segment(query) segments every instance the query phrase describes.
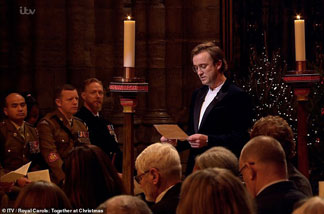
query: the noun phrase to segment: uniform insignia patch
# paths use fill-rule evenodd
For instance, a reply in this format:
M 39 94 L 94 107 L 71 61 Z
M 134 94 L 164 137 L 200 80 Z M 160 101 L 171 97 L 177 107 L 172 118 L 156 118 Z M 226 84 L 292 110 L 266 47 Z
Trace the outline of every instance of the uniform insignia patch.
M 30 153 L 33 154 L 40 153 L 39 142 L 37 141 L 30 141 L 29 143 Z
M 51 152 L 48 156 L 48 160 L 50 163 L 54 162 L 59 159 L 59 157 L 57 153 L 52 152 L 52 154 Z

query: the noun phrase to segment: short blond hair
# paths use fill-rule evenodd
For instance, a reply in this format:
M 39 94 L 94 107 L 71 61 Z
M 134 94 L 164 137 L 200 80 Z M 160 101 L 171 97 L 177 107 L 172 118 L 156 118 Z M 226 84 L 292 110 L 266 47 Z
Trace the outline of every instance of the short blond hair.
M 160 173 L 163 177 L 168 178 L 181 179 L 182 173 L 182 169 L 181 164 L 180 157 L 176 149 L 171 145 L 167 143 L 154 143 L 146 148 L 140 153 L 136 159 L 135 164 L 136 169 L 144 172 L 152 168 L 158 169 Z

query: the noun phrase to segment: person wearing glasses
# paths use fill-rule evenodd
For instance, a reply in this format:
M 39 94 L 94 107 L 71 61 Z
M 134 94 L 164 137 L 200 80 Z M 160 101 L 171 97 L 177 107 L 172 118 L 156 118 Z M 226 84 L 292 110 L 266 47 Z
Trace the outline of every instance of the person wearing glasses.
M 287 121 L 282 118 L 278 116 L 274 116 L 268 115 L 268 116 L 260 118 L 253 126 L 250 134 L 251 138 L 261 135 L 271 136 L 277 140 L 282 146 L 285 152 L 287 164 L 288 176 L 289 180 L 293 181 L 299 190 L 303 192 L 306 196 L 311 197 L 313 196 L 312 189 L 311 185 L 309 181 L 299 170 L 295 168 L 292 161 L 296 153 L 295 149 L 296 145 L 294 139 L 294 135 L 292 130 Z
M 232 151 L 235 155 L 239 156 L 241 150 L 244 145 L 249 139 L 248 129 L 252 124 L 252 109 L 251 100 L 248 94 L 231 82 L 225 75 L 228 66 L 222 50 L 212 42 L 208 42 L 197 45 L 191 52 L 194 72 L 195 72 L 204 86 L 194 91 L 191 102 L 188 129 L 188 137 L 187 141 L 181 141 L 177 142 L 172 139 L 168 139 L 163 136 L 160 138 L 161 142 L 167 142 L 177 147 L 179 152 L 190 149 L 186 172 L 187 175 L 191 173 L 194 165 L 195 157 L 214 146 L 222 146 Z
M 243 147 L 239 161 L 239 169 L 248 191 L 255 198 L 258 214 L 288 214 L 292 213 L 295 203 L 307 197 L 295 186 L 294 182 L 288 180 L 287 164 L 284 150 L 279 142 L 275 139 L 269 136 L 258 136 L 253 138 Z
M 176 212 L 176 208 L 178 204 L 181 185 L 182 168 L 179 154 L 173 146 L 167 143 L 156 143 L 149 146 L 140 153 L 136 159 L 135 165 L 137 172 L 137 176 L 135 176 L 135 180 L 137 181 L 144 192 L 146 201 L 154 202 L 153 206 L 149 204 L 151 209 L 154 214 L 159 214 L 166 213 L 171 214 Z

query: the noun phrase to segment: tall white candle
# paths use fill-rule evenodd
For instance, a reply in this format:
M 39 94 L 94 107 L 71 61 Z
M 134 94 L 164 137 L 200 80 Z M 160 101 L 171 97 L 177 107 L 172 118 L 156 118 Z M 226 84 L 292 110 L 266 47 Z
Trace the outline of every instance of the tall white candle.
M 304 20 L 301 20 L 299 14 L 297 17 L 297 20 L 294 20 L 295 34 L 295 51 L 296 61 L 306 61 L 305 44 L 305 27 Z
M 124 20 L 124 67 L 135 67 L 135 21 L 133 20 L 129 20 L 131 19 L 129 15 L 128 17 L 128 20 Z

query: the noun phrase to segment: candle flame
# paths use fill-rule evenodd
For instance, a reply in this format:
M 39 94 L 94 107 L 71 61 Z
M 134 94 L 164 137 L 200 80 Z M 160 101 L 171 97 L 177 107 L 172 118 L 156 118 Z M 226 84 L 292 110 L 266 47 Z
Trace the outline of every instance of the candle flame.
M 131 16 L 128 15 L 127 18 L 129 20 L 131 20 Z
M 295 17 L 299 20 L 302 18 L 300 17 L 302 16 L 298 15 Z

